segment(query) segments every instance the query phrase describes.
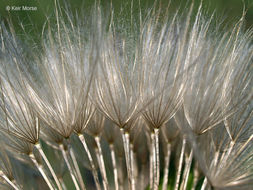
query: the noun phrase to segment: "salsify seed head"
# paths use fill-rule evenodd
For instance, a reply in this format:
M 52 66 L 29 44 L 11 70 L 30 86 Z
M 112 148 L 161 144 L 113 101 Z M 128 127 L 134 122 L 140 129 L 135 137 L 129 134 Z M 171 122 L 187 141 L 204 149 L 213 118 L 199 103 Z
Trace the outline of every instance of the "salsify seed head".
M 206 14 L 201 2 L 197 9 L 193 1 L 175 12 L 170 6 L 164 9 L 157 0 L 151 9 L 143 10 L 140 4 L 135 7 L 135 0 L 130 3 L 130 19 L 121 20 L 115 12 L 113 3 L 104 9 L 101 1 L 96 2 L 91 10 L 82 14 L 72 13 L 69 3 L 62 5 L 59 1 L 55 0 L 55 8 L 52 16 L 48 17 L 40 36 L 42 40 L 33 46 L 26 45 L 25 41 L 20 40 L 13 27 L 1 23 L 0 29 L 0 184 L 16 189 L 48 189 L 73 189 L 152 189 L 156 190 L 172 188 L 176 190 L 215 189 L 223 190 L 236 189 L 252 190 L 253 184 L 252 154 L 253 106 L 253 78 L 252 69 L 253 59 L 252 30 L 243 31 L 243 22 L 246 13 L 230 28 L 223 29 L 222 24 L 215 19 L 215 14 Z M 33 183 L 29 187 L 16 175 L 18 168 L 28 177 L 33 176 Z M 16 164 L 20 167 L 12 167 L 10 163 Z M 138 12 L 138 19 L 132 12 Z

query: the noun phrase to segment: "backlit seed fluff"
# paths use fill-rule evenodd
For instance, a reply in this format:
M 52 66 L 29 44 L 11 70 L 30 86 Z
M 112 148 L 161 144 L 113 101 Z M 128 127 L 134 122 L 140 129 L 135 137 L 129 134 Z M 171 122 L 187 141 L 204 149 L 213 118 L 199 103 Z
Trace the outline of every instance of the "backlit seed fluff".
M 214 14 L 206 13 L 202 3 L 197 6 L 193 1 L 175 11 L 171 6 L 164 7 L 156 1 L 151 9 L 144 9 L 133 0 L 130 4 L 129 16 L 119 15 L 113 2 L 105 8 L 103 2 L 97 1 L 90 10 L 83 13 L 72 12 L 69 4 L 55 1 L 53 14 L 49 16 L 40 33 L 39 40 L 31 44 L 24 39 L 30 36 L 24 35 L 20 38 L 11 23 L 1 22 L 0 31 L 0 189 L 28 190 L 33 189 L 68 190 L 72 189 L 83 190 L 95 189 L 100 190 L 142 189 L 207 190 L 211 189 L 224 190 L 249 190 L 253 188 L 253 102 L 253 61 L 252 29 L 244 30 L 245 13 L 231 28 L 222 26 Z

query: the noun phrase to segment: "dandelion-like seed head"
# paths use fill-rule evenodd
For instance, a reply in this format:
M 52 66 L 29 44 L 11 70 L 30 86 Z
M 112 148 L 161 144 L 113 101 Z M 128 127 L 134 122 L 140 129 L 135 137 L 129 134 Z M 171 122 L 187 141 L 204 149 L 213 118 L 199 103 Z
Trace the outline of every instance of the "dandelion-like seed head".
M 230 189 L 252 189 L 253 164 L 252 155 L 253 126 L 252 97 L 252 63 L 253 57 L 252 30 L 243 31 L 243 24 L 246 12 L 244 11 L 240 20 L 231 28 L 224 29 L 221 23 L 215 19 L 215 14 L 206 14 L 201 1 L 196 11 L 194 1 L 174 11 L 169 5 L 164 12 L 162 5 L 157 0 L 150 10 L 143 10 L 140 4 L 135 7 L 135 0 L 130 3 L 130 18 L 123 20 L 118 17 L 111 2 L 109 10 L 103 8 L 102 2 L 96 2 L 91 10 L 84 14 L 71 13 L 71 5 L 54 0 L 54 13 L 48 17 L 41 32 L 41 41 L 31 46 L 20 40 L 11 24 L 0 23 L 0 189 L 11 188 L 16 190 L 40 188 L 54 190 L 117 189 L 163 189 L 174 188 L 175 190 L 198 189 L 204 190 L 213 189 L 225 190 Z M 18 176 L 21 170 L 25 174 L 23 179 Z M 26 178 L 31 178 L 32 183 L 26 183 Z M 135 10 L 139 18 L 133 18 Z

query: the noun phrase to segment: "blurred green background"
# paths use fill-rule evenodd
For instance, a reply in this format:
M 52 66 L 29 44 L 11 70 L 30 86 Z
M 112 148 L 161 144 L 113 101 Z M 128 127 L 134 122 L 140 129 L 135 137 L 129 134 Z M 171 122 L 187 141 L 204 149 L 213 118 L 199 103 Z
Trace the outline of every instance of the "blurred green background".
M 22 35 L 23 32 L 18 24 L 22 23 L 25 28 L 27 33 L 32 37 L 41 32 L 42 27 L 46 20 L 46 18 L 53 14 L 54 6 L 54 0 L 0 0 L 0 17 L 1 21 L 6 20 L 9 18 L 12 20 L 16 33 Z M 204 9 L 211 13 L 215 11 L 215 16 L 220 19 L 220 18 L 224 19 L 224 24 L 231 23 L 239 19 L 242 14 L 244 5 L 247 11 L 245 24 L 245 28 L 252 28 L 253 24 L 253 0 L 203 0 Z M 115 15 L 119 14 L 122 15 L 130 15 L 131 5 L 131 0 L 101 0 L 105 12 L 110 10 L 110 2 L 115 10 Z M 71 9 L 78 12 L 84 13 L 88 11 L 91 7 L 95 0 L 73 0 L 69 1 L 65 0 L 71 5 Z M 133 0 L 133 12 L 135 11 L 137 16 L 137 11 L 140 6 L 142 10 L 146 10 L 153 6 L 154 0 Z M 6 11 L 8 5 L 9 7 L 16 6 L 28 6 L 37 7 L 37 11 L 13 11 L 15 10 Z M 171 0 L 171 12 L 179 7 L 179 6 L 184 7 L 187 3 L 192 1 L 190 0 Z M 162 3 L 162 7 L 166 7 L 169 1 L 170 0 L 160 0 Z M 201 0 L 195 0 L 197 6 Z M 61 2 L 65 1 L 64 0 L 59 0 Z M 123 19 L 128 17 L 124 17 Z
M 54 8 L 54 0 L 0 0 L 0 22 L 6 22 L 7 20 L 11 20 L 16 33 L 20 36 L 24 35 L 28 36 L 36 41 L 38 37 L 42 30 L 43 26 L 46 21 L 47 17 L 53 16 Z M 219 19 L 224 20 L 223 24 L 228 25 L 234 23 L 242 16 L 244 5 L 247 12 L 245 19 L 245 28 L 253 28 L 253 0 L 203 0 L 203 4 L 204 10 L 208 11 L 210 14 L 215 12 L 215 16 L 219 21 Z M 133 15 L 137 17 L 139 8 L 141 8 L 144 12 L 153 6 L 154 0 L 100 0 L 105 12 L 110 12 L 110 2 L 112 5 L 117 19 L 129 22 L 130 15 L 132 6 Z M 69 0 L 68 2 L 71 6 L 72 11 L 78 12 L 82 14 L 87 14 L 94 3 L 94 0 Z M 170 11 L 172 15 L 179 7 L 184 8 L 187 4 L 193 0 L 171 0 Z M 22 6 L 35 7 L 38 9 L 35 11 L 18 11 L 13 10 L 7 11 L 6 8 L 8 5 L 11 9 L 13 5 L 14 7 Z M 169 0 L 157 0 L 161 2 L 164 9 L 167 7 Z M 196 0 L 196 8 L 201 0 Z M 23 26 L 25 28 L 26 34 L 22 29 Z M 58 0 L 63 4 L 64 0 Z M 133 1 L 133 5 L 131 6 L 132 1 Z M 22 22 L 22 28 L 20 25 Z M 70 182 L 70 178 L 68 175 L 69 180 Z M 46 151 L 47 153 L 50 151 Z

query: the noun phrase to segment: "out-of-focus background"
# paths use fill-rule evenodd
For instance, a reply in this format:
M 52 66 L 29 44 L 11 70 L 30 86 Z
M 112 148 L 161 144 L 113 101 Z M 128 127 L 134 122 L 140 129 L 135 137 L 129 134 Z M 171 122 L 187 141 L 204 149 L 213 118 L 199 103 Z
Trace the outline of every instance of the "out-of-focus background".
M 22 31 L 19 25 L 21 22 L 25 28 L 27 33 L 33 38 L 36 34 L 36 33 L 40 33 L 44 23 L 45 23 L 46 19 L 52 15 L 54 8 L 54 0 L 0 0 L 0 20 L 3 21 L 11 18 L 14 27 L 17 33 L 22 35 Z M 243 13 L 244 7 L 246 11 L 245 24 L 245 28 L 252 28 L 253 24 L 253 0 L 203 0 L 203 6 L 210 14 L 213 13 L 217 19 L 222 19 L 224 24 L 227 25 L 233 23 L 241 17 Z M 154 0 L 100 0 L 100 1 L 104 8 L 104 11 L 110 11 L 110 6 L 112 5 L 116 15 L 125 15 L 126 17 L 122 18 L 117 18 L 123 20 L 130 14 L 131 6 L 132 8 L 133 15 L 137 14 L 139 7 L 143 10 L 148 10 L 148 8 L 152 7 L 154 3 Z M 77 12 L 83 13 L 88 12 L 90 8 L 94 2 L 94 0 L 58 0 L 62 3 L 67 2 L 71 5 L 71 9 Z M 184 7 L 193 0 L 157 0 L 161 1 L 162 7 L 165 9 L 170 1 L 170 10 L 172 14 L 179 7 Z M 37 10 L 22 10 L 22 6 L 33 7 Z M 197 7 L 201 0 L 195 0 Z M 16 7 L 21 7 L 21 10 L 16 10 L 15 11 Z M 6 10 L 11 9 L 8 11 Z
M 47 18 L 53 17 L 54 11 L 54 0 L 0 0 L 0 22 L 5 22 L 12 23 L 15 33 L 21 37 L 23 35 L 36 41 L 41 40 L 39 37 L 43 27 L 46 22 Z M 245 29 L 253 28 L 253 0 L 203 0 L 204 11 L 210 13 L 206 15 L 214 14 L 215 19 L 222 21 L 222 25 L 232 26 L 240 19 L 243 14 L 244 9 L 246 12 L 245 21 L 244 25 Z M 121 21 L 127 23 L 129 22 L 131 15 L 138 18 L 140 10 L 144 12 L 149 10 L 154 4 L 154 0 L 100 0 L 105 14 L 110 14 L 111 6 L 113 7 L 115 17 L 119 22 Z M 96 0 L 59 0 L 62 6 L 66 5 L 64 2 L 68 3 L 73 13 L 77 12 L 79 14 L 89 14 L 92 6 Z M 170 1 L 169 14 L 173 14 L 180 8 L 183 10 L 189 8 L 189 3 L 194 0 L 158 0 L 161 4 L 162 9 L 166 9 Z M 195 0 L 196 11 L 201 0 Z M 68 189 L 72 189 L 71 182 L 66 184 L 68 185 Z M 50 153 L 47 149 L 46 151 L 50 159 Z M 87 17 L 79 17 L 82 18 L 89 18 Z M 67 178 L 70 182 L 70 177 Z

